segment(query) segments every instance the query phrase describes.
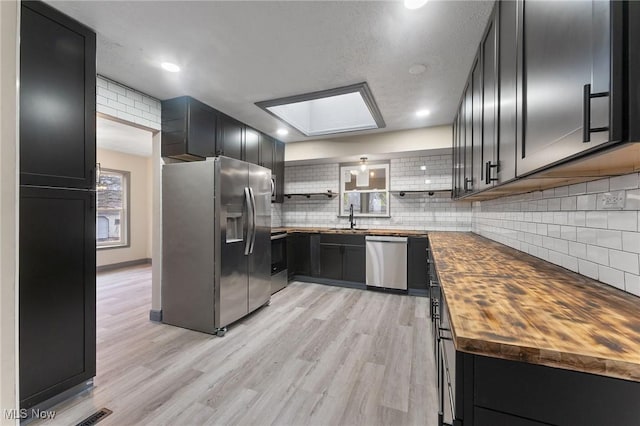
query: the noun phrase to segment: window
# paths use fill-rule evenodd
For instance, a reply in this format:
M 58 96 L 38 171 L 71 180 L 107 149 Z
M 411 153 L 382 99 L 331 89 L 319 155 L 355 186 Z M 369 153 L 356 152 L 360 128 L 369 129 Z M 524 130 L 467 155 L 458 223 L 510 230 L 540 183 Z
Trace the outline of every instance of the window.
M 97 248 L 111 248 L 129 246 L 129 217 L 128 213 L 129 181 L 130 172 L 102 169 L 100 173 L 99 180 L 97 186 L 97 206 L 96 229 Z
M 372 164 L 364 162 L 355 164 L 341 165 L 340 170 L 340 211 L 339 216 L 345 216 L 349 215 L 351 205 L 353 205 L 354 216 L 385 217 L 390 217 L 389 206 L 389 163 L 377 163 Z

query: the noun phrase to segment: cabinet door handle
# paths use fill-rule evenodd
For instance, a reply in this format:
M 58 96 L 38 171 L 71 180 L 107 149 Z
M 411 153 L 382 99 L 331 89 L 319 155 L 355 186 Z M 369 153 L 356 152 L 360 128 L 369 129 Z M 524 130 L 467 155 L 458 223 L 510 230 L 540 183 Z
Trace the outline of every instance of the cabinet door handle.
M 489 161 L 485 163 L 485 184 L 489 185 L 492 181 L 496 181 L 499 179 L 497 178 L 492 178 L 491 175 L 491 169 L 494 168 L 498 168 L 498 164 L 493 164 Z
M 601 92 L 591 93 L 591 84 L 585 84 L 583 87 L 583 143 L 590 142 L 590 134 L 593 132 L 601 132 L 610 131 L 608 126 L 601 127 L 591 128 L 591 99 L 609 96 L 609 92 Z
M 467 192 L 471 191 L 473 189 L 469 187 L 472 187 L 473 185 L 473 179 L 471 178 L 465 178 L 464 181 L 464 191 Z M 468 184 L 471 183 L 471 185 Z

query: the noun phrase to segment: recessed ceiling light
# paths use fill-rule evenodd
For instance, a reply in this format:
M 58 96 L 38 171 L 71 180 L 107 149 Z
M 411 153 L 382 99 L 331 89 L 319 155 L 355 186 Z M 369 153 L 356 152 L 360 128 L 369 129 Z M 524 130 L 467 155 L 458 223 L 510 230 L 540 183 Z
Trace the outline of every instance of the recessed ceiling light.
M 426 165 L 421 165 L 420 168 L 420 170 L 425 171 L 426 169 Z
M 164 62 L 160 64 L 162 65 L 161 66 L 164 70 L 175 73 L 180 71 L 180 67 L 178 65 L 168 62 Z
M 430 111 L 427 109 L 423 109 L 416 111 L 416 116 L 421 117 L 425 117 L 430 115 Z
M 280 136 L 285 136 L 289 133 L 287 129 L 281 128 L 277 130 L 277 134 Z
M 428 0 L 404 0 L 404 4 L 407 9 L 412 9 L 410 10 L 418 9 L 425 5 L 426 4 Z
M 427 67 L 423 64 L 413 64 L 409 69 L 409 73 L 413 75 L 416 75 L 421 74 L 425 72 Z
M 382 128 L 386 126 L 369 88 L 365 82 L 354 85 L 259 102 L 256 105 L 302 133 L 306 136 L 315 136 L 346 132 Z

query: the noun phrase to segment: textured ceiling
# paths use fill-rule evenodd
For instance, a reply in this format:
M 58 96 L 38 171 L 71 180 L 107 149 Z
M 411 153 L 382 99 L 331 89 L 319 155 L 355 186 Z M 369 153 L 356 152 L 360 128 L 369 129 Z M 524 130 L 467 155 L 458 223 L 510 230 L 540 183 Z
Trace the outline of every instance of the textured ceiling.
M 91 27 L 98 33 L 97 62 L 99 73 L 161 99 L 190 95 L 274 137 L 280 122 L 253 104 L 258 101 L 332 88 L 367 81 L 387 125 L 386 129 L 365 131 L 361 133 L 406 129 L 451 123 L 478 44 L 494 1 L 431 1 L 419 10 L 407 10 L 400 1 L 236 1 L 232 2 L 212 1 L 189 2 L 183 1 L 50 1 L 53 6 Z M 183 68 L 180 73 L 172 74 L 162 70 L 158 64 L 163 61 L 175 62 Z M 410 65 L 424 63 L 428 68 L 423 74 L 413 75 L 408 72 Z M 292 130 L 284 141 L 311 140 Z M 421 118 L 415 117 L 415 111 L 422 108 L 431 110 L 431 116 Z

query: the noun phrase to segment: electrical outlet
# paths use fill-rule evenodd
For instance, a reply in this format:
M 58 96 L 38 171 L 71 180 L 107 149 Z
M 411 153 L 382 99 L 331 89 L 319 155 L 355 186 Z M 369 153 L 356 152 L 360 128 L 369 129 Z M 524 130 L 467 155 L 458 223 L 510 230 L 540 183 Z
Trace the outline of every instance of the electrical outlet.
M 602 194 L 601 201 L 601 208 L 607 210 L 615 210 L 624 208 L 625 200 L 625 191 L 620 191 L 616 192 L 611 192 Z

